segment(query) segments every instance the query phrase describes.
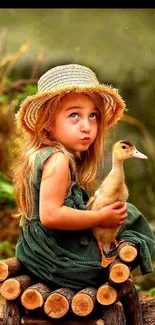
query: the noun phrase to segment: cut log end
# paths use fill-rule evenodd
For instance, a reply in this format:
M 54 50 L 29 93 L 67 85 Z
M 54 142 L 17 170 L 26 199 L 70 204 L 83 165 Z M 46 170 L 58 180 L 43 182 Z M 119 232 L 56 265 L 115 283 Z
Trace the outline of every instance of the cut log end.
M 137 256 L 137 249 L 133 246 L 129 245 L 125 245 L 127 246 L 122 247 L 119 252 L 119 256 L 122 261 L 129 263 L 134 261 Z
M 94 303 L 91 297 L 87 294 L 82 293 L 78 293 L 73 297 L 71 305 L 72 310 L 74 313 L 75 314 L 79 316 L 87 316 L 93 311 L 94 307 Z
M 4 281 L 8 276 L 8 266 L 5 262 L 1 261 L 0 262 L 0 282 Z
M 62 317 L 68 312 L 69 308 L 69 303 L 67 299 L 62 295 L 58 293 L 54 293 L 49 296 L 44 304 L 44 310 L 47 315 L 52 318 L 57 319 Z
M 0 263 L 0 281 L 3 281 L 7 279 L 5 278 L 9 278 L 8 277 L 16 275 L 21 269 L 22 266 L 20 261 L 16 258 L 18 257 L 11 257 L 13 258 L 8 258 L 4 260 L 1 260 Z
M 100 319 L 99 318 L 96 322 L 96 325 L 105 325 L 105 324 L 104 320 Z
M 43 305 L 44 301 L 42 296 L 37 290 L 33 289 L 28 289 L 24 291 L 21 297 L 21 302 L 24 307 L 29 310 L 33 310 L 39 308 Z
M 109 276 L 109 280 L 113 282 L 114 283 L 122 283 L 126 281 L 129 277 L 130 273 L 130 269 L 129 268 L 126 264 L 121 263 L 117 263 L 113 265 L 112 265 L 110 269 Z
M 99 287 L 97 291 L 97 295 L 96 297 L 98 302 L 102 305 L 110 305 L 114 303 L 116 301 L 117 297 L 117 291 L 113 287 L 108 284 L 103 284 L 103 285 Z
M 3 297 L 8 300 L 13 300 L 17 298 L 20 294 L 21 290 L 20 288 L 20 284 L 16 279 L 10 278 L 12 279 L 8 279 L 4 281 L 0 289 L 0 292 Z

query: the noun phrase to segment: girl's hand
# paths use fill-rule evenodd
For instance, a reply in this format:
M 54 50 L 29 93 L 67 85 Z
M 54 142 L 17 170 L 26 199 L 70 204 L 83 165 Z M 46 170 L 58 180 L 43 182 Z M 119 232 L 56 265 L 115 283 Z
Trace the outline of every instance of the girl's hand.
M 105 228 L 114 228 L 118 227 L 124 223 L 127 217 L 127 208 L 126 203 L 119 201 L 117 201 L 113 203 L 105 206 L 101 208 L 98 212 L 100 215 L 101 221 L 100 226 L 104 227 Z

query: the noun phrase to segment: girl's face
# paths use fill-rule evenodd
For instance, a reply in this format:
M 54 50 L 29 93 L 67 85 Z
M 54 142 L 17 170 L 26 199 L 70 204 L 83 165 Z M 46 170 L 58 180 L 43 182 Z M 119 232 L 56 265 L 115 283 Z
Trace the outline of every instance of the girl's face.
M 55 139 L 61 143 L 69 150 L 73 153 L 86 151 L 89 147 L 94 141 L 97 135 L 98 126 L 98 122 L 99 112 L 94 103 L 89 97 L 84 94 L 80 93 L 75 93 L 71 94 L 68 94 L 63 97 L 57 114 L 55 120 L 54 127 L 52 128 L 52 132 L 55 137 Z

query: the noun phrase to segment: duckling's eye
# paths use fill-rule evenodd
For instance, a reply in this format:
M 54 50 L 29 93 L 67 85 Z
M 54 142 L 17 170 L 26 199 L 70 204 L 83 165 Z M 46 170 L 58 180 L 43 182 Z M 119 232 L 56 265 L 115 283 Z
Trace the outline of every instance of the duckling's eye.
M 126 149 L 126 146 L 124 145 L 121 147 L 124 149 Z

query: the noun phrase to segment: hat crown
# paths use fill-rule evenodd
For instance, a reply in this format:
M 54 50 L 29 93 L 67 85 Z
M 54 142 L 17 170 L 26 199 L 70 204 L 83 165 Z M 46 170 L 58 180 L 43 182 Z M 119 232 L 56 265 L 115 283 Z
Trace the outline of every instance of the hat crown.
M 103 98 L 103 104 L 105 111 L 105 116 L 107 128 L 113 125 L 122 117 L 125 107 L 125 103 L 121 97 L 118 93 L 117 89 L 114 88 L 105 84 L 100 84 L 97 78 L 95 73 L 89 68 L 85 66 L 77 64 L 67 64 L 54 67 L 42 75 L 38 81 L 38 91 L 36 94 L 29 96 L 22 103 L 19 110 L 16 115 L 16 119 L 19 126 L 23 128 L 27 132 L 33 134 L 35 131 L 36 123 L 38 119 L 38 115 L 39 111 L 42 106 L 45 110 L 47 105 L 44 105 L 47 101 L 59 95 L 69 93 L 73 91 L 87 94 L 92 93 L 99 95 Z
M 38 81 L 38 92 L 46 92 L 50 91 L 54 89 L 60 88 L 68 86 L 78 85 L 83 86 L 87 85 L 88 86 L 92 85 L 93 86 L 98 85 L 99 83 L 95 74 L 90 68 L 81 65 L 75 64 L 67 64 L 69 65 L 65 65 L 57 66 L 49 70 L 44 74 L 41 77 Z

